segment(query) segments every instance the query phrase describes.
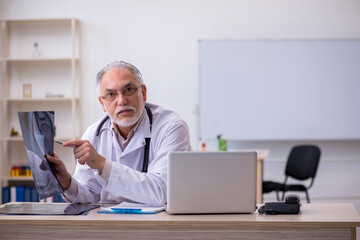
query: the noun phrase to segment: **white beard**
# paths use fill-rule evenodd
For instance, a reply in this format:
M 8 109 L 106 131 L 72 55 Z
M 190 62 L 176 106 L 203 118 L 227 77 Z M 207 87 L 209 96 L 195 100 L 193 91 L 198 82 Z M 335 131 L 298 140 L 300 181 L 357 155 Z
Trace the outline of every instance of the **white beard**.
M 105 109 L 112 121 L 120 127 L 130 127 L 136 124 L 139 119 L 140 119 L 142 112 L 143 111 L 137 111 L 135 107 L 129 106 L 122 106 L 120 107 L 116 110 L 114 115 L 110 115 L 105 105 L 104 104 Z M 120 111 L 125 110 L 125 109 L 129 109 L 135 112 L 133 117 L 128 117 L 124 119 L 118 119 L 117 116 Z

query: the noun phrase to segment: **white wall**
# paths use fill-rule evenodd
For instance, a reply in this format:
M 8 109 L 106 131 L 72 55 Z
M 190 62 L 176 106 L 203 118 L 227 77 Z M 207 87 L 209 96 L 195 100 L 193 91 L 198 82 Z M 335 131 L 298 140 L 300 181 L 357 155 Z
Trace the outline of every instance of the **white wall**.
M 7 19 L 60 18 L 75 17 L 81 21 L 81 91 L 81 132 L 104 113 L 97 100 L 94 81 L 97 71 L 112 60 L 123 60 L 133 63 L 142 71 L 148 90 L 148 100 L 174 110 L 181 114 L 189 125 L 193 147 L 198 148 L 197 104 L 198 100 L 198 39 L 343 39 L 360 38 L 360 0 L 184 0 L 61 0 L 0 0 L 0 18 Z M 323 147 L 324 161 L 337 159 L 341 165 L 341 160 L 360 162 L 360 141 L 324 141 L 320 143 Z M 269 161 L 265 166 L 265 176 L 273 176 L 278 161 L 283 162 L 293 142 L 240 142 L 233 145 L 237 147 L 263 147 L 271 149 Z M 354 174 L 350 165 L 342 175 Z M 359 200 L 360 195 L 355 191 L 351 199 Z M 332 178 L 328 174 L 325 179 Z M 264 117 L 259 112 L 259 118 Z
M 81 21 L 81 59 L 82 81 L 81 100 L 82 130 L 103 114 L 95 94 L 94 80 L 97 71 L 107 63 L 114 60 L 126 60 L 136 65 L 142 72 L 148 88 L 149 100 L 175 110 L 183 116 L 190 126 L 193 143 L 197 141 L 197 125 L 196 110 L 198 99 L 198 40 L 213 38 L 276 39 L 360 38 L 360 2 L 356 0 L 245 0 L 241 1 L 237 0 L 155 0 L 151 1 L 143 0 L 128 1 L 110 0 L 58 0 L 0 0 L 0 17 L 6 19 L 53 18 L 75 17 Z M 89 111 L 88 106 L 98 106 Z

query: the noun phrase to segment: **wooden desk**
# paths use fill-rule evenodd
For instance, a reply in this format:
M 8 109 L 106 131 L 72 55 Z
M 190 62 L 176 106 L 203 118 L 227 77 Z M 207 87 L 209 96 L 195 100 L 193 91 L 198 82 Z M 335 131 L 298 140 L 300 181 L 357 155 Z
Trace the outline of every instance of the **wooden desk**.
M 356 227 L 360 227 L 360 217 L 352 204 L 304 204 L 300 215 L 262 215 L 257 213 L 249 214 L 205 215 L 170 215 L 165 212 L 150 215 L 114 214 L 98 214 L 97 210 L 93 210 L 86 216 L 18 216 L 0 215 L 0 239 L 7 239 L 93 239 L 152 239 L 156 240 L 167 239 L 266 239 L 332 239 L 340 240 L 345 239 L 356 240 Z

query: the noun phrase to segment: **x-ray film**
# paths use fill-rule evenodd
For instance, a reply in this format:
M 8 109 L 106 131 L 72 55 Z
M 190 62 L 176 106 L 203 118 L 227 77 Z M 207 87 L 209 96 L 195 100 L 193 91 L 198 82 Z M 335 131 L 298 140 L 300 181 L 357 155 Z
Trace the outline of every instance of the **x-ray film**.
M 23 138 L 30 166 L 34 180 L 35 186 L 39 194 L 40 199 L 43 199 L 61 194 L 63 192 L 54 175 L 45 156 L 47 154 L 53 156 L 54 138 L 54 111 L 35 111 L 33 112 L 18 112 L 19 119 Z

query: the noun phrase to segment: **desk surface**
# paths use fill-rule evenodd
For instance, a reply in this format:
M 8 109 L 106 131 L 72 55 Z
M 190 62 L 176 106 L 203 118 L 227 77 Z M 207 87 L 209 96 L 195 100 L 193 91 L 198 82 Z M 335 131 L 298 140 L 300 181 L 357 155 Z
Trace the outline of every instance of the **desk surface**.
M 44 216 L 30 215 L 26 216 L 22 215 L 0 215 L 0 224 L 9 224 L 13 222 L 24 224 L 40 223 L 51 224 L 59 224 L 70 225 L 76 222 L 87 224 L 91 222 L 102 224 L 117 224 L 121 225 L 125 222 L 137 224 L 141 222 L 148 224 L 171 224 L 175 222 L 178 224 L 215 223 L 230 222 L 234 224 L 244 225 L 248 224 L 257 225 L 257 224 L 270 226 L 274 225 L 279 226 L 280 223 L 287 225 L 299 224 L 300 221 L 303 224 L 326 224 L 326 225 L 334 223 L 338 226 L 339 223 L 344 224 L 349 226 L 360 227 L 360 217 L 356 209 L 352 204 L 345 203 L 343 204 L 304 204 L 301 208 L 301 213 L 297 215 L 265 215 L 256 213 L 248 214 L 210 214 L 188 215 L 171 215 L 164 212 L 156 214 L 101 214 L 97 213 L 98 209 L 91 210 L 88 215 L 74 216 Z
M 96 209 L 91 211 L 88 215 L 82 216 L 26 216 L 0 215 L 0 238 L 4 238 L 16 234 L 26 233 L 27 231 L 34 232 L 38 228 L 39 232 L 43 234 L 45 230 L 52 234 L 57 233 L 58 239 L 63 238 L 75 237 L 79 239 L 85 238 L 85 234 L 99 234 L 99 231 L 109 237 L 115 237 L 120 232 L 124 234 L 124 239 L 146 239 L 147 234 L 151 233 L 154 238 L 166 238 L 166 234 L 179 234 L 185 236 L 180 239 L 197 239 L 192 237 L 191 233 L 200 232 L 209 234 L 211 232 L 218 237 L 226 231 L 227 233 L 238 234 L 258 234 L 258 239 L 262 239 L 261 235 L 261 231 L 265 229 L 275 229 L 273 238 L 268 233 L 264 239 L 275 239 L 279 237 L 278 233 L 285 230 L 284 237 L 288 233 L 290 239 L 302 239 L 305 230 L 308 235 L 306 239 L 311 239 L 311 234 L 316 232 L 317 236 L 324 234 L 325 238 L 313 238 L 316 239 L 324 239 L 329 238 L 329 231 L 337 231 L 332 234 L 335 239 L 355 239 L 356 231 L 356 227 L 360 227 L 360 217 L 353 204 L 303 204 L 300 215 L 264 215 L 256 213 L 248 214 L 215 214 L 193 215 L 170 215 L 165 212 L 154 214 L 145 215 L 129 214 L 99 214 Z M 297 238 L 292 235 L 298 231 L 300 238 Z M 343 238 L 340 236 L 347 236 Z

